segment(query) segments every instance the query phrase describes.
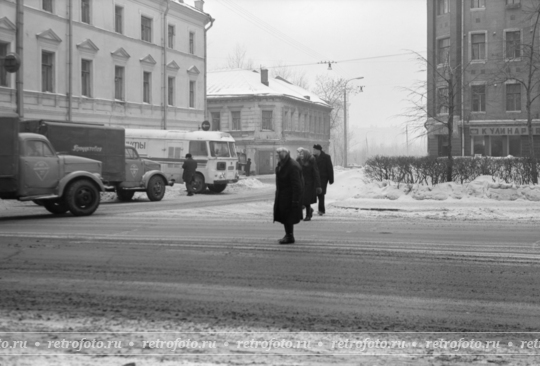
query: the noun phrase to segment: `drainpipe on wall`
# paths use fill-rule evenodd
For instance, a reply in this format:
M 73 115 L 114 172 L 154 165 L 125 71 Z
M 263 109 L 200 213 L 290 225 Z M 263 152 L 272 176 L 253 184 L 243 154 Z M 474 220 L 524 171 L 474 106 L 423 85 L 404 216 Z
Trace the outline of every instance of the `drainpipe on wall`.
M 166 5 L 166 9 L 163 16 L 163 26 L 162 49 L 162 58 L 163 62 L 162 69 L 162 104 L 163 108 L 162 129 L 167 130 L 167 115 L 168 109 L 167 86 L 167 74 L 166 70 L 167 64 L 167 50 L 166 52 L 168 31 L 167 16 L 169 11 L 169 7 L 170 3 L 169 0 L 165 0 Z
M 68 1 L 68 19 L 69 17 L 68 26 L 68 107 L 67 120 L 72 122 L 72 105 L 73 83 L 72 79 L 73 73 L 73 49 L 72 45 L 73 33 L 73 19 L 72 1 Z
M 19 70 L 16 73 L 16 111 L 20 118 L 24 118 L 24 84 L 23 80 L 24 74 L 24 58 L 23 51 L 24 29 L 24 5 L 23 0 L 17 0 L 16 7 L 16 54 L 20 57 L 21 63 Z
M 204 37 L 204 120 L 208 120 L 207 115 L 207 33 L 212 27 L 215 20 L 211 16 L 207 15 L 210 17 L 210 25 L 207 29 L 205 26 Z

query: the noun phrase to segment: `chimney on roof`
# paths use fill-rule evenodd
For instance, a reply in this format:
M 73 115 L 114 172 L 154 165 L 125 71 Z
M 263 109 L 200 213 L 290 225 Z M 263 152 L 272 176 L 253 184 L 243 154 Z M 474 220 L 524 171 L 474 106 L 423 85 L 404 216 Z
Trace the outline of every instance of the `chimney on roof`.
M 203 12 L 204 2 L 203 0 L 195 0 L 194 3 L 196 9 L 202 12 Z
M 305 99 L 310 100 L 310 96 L 309 95 L 305 95 L 304 98 L 307 98 Z
M 268 73 L 268 69 L 262 68 L 261 69 L 261 83 L 267 86 L 269 86 Z

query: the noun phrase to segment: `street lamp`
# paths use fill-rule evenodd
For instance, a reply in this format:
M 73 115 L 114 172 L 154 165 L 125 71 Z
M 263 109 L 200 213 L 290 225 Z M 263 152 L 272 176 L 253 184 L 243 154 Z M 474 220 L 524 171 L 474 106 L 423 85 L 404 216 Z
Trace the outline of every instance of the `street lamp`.
M 344 88 L 344 167 L 347 167 L 347 155 L 348 151 L 347 144 L 348 146 L 347 139 L 347 83 L 353 80 L 359 80 L 364 78 L 362 77 L 356 77 L 345 81 Z

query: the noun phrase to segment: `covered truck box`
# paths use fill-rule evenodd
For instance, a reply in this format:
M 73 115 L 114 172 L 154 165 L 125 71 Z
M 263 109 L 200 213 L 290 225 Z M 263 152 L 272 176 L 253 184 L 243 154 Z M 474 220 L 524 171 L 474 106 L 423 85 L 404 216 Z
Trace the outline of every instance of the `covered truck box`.
M 79 156 L 101 161 L 102 163 L 102 174 L 104 181 L 111 182 L 120 182 L 125 180 L 125 130 L 122 128 L 90 124 L 67 122 L 61 122 L 41 120 L 31 120 L 21 122 L 20 132 L 28 132 L 39 133 L 47 137 L 58 153 Z

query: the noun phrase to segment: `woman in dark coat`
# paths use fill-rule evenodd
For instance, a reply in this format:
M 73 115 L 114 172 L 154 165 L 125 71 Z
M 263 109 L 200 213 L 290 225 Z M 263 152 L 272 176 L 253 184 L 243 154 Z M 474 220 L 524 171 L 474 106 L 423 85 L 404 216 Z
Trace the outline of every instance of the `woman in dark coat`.
M 274 222 L 279 222 L 284 225 L 286 236 L 279 241 L 280 244 L 291 244 L 295 242 L 294 235 L 294 225 L 298 223 L 302 220 L 302 205 L 301 201 L 303 192 L 302 172 L 298 163 L 290 157 L 289 151 L 285 148 L 278 148 L 277 153 L 279 158 L 279 162 L 276 168 L 276 191 L 273 214 L 274 216 Z
M 302 169 L 302 173 L 304 182 L 304 193 L 302 203 L 306 208 L 306 216 L 304 221 L 310 221 L 313 214 L 313 210 L 310 205 L 317 202 L 317 195 L 322 192 L 318 166 L 315 158 L 307 149 L 299 148 L 298 151 L 298 156 L 297 160 Z

